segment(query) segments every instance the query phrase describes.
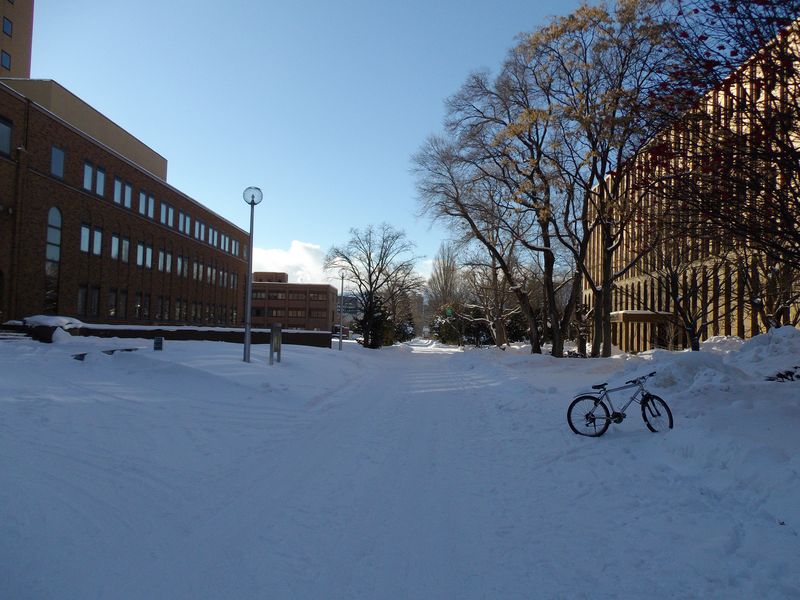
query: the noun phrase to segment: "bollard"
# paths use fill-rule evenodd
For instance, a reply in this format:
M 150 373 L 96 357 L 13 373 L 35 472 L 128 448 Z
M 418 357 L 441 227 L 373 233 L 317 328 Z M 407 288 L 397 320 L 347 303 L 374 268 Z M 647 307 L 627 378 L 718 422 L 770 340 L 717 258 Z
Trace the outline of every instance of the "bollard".
M 274 359 L 274 355 L 277 354 L 277 363 L 281 362 L 281 324 L 275 324 L 271 325 L 270 342 L 269 365 L 273 365 Z

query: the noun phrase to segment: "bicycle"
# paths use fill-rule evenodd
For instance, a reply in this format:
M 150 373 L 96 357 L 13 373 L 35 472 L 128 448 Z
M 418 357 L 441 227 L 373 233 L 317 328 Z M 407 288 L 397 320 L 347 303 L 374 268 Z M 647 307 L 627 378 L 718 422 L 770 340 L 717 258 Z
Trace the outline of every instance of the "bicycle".
M 575 434 L 593 437 L 601 436 L 606 432 L 612 422 L 618 424 L 626 418 L 625 410 L 634 402 L 640 404 L 642 417 L 648 429 L 652 432 L 663 432 L 673 428 L 673 418 L 670 408 L 663 399 L 645 390 L 644 382 L 656 373 L 652 372 L 646 375 L 627 381 L 620 387 L 608 389 L 608 382 L 591 386 L 598 392 L 579 395 L 571 402 L 567 412 L 568 425 Z M 618 411 L 614 409 L 610 393 L 632 388 L 637 388 L 625 405 Z

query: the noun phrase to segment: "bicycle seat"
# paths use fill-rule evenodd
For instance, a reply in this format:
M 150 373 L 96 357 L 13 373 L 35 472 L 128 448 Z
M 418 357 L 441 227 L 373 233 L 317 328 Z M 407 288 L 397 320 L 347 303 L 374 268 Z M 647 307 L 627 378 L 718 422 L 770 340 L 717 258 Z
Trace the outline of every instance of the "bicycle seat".
M 605 388 L 608 384 L 606 383 L 601 383 L 603 384 L 593 385 L 592 386 L 591 385 L 592 389 L 600 390 Z

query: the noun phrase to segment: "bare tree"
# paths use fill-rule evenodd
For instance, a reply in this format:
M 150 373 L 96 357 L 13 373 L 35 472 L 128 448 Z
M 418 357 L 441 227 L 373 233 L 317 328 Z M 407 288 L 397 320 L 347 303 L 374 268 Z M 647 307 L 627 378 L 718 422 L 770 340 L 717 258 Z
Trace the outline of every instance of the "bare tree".
M 465 261 L 465 268 L 464 279 L 470 291 L 471 303 L 466 304 L 466 308 L 472 315 L 476 310 L 479 316 L 471 318 L 486 323 L 495 345 L 501 348 L 508 344 L 507 323 L 512 317 L 520 312 L 520 308 L 515 299 L 508 282 L 494 257 L 484 252 L 476 252 Z
M 727 307 L 723 299 L 730 290 L 730 282 L 725 280 L 720 274 L 725 263 L 723 259 L 706 258 L 702 260 L 693 259 L 691 248 L 680 242 L 676 243 L 668 242 L 653 250 L 650 257 L 655 268 L 647 272 L 654 290 L 658 290 L 659 301 L 663 302 L 663 311 L 658 311 L 656 306 L 648 306 L 648 298 L 635 298 L 642 309 L 648 309 L 659 314 L 675 325 L 672 331 L 681 331 L 685 339 L 692 351 L 700 351 L 700 341 L 708 336 L 710 329 L 724 319 Z M 663 345 L 673 345 L 675 340 L 660 340 Z
M 387 224 L 383 224 L 377 228 L 371 225 L 362 230 L 350 229 L 351 239 L 343 246 L 334 246 L 327 252 L 324 269 L 334 271 L 343 270 L 347 281 L 353 286 L 361 314 L 360 323 L 363 333 L 365 348 L 379 348 L 383 343 L 383 330 L 387 315 L 386 304 L 391 305 L 399 296 L 417 291 L 422 288 L 423 280 L 415 274 L 414 265 L 416 258 L 413 253 L 414 244 L 407 239 L 404 233 Z
M 728 261 L 733 264 L 736 272 L 741 281 L 751 310 L 766 330 L 787 325 L 796 326 L 800 321 L 800 311 L 795 310 L 793 315 L 792 309 L 800 305 L 800 270 L 785 262 L 777 261 L 769 254 L 745 245 L 737 245 L 728 255 Z
M 636 193 L 632 173 L 626 167 L 660 125 L 651 95 L 664 78 L 662 73 L 671 60 L 663 51 L 663 25 L 653 19 L 659 0 L 622 0 L 613 5 L 583 6 L 567 17 L 557 18 L 549 25 L 531 34 L 522 44 L 547 88 L 552 114 L 555 141 L 548 148 L 550 161 L 556 171 L 563 209 L 555 224 L 559 238 L 571 252 L 576 266 L 593 294 L 594 333 L 592 355 L 600 353 L 608 357 L 611 352 L 611 299 L 614 282 L 632 268 L 656 241 L 652 231 L 638 237 L 635 252 L 626 252 L 626 237 L 642 212 L 642 193 Z M 593 235 L 598 240 L 599 265 L 586 264 L 587 246 Z
M 671 4 L 672 42 L 678 62 L 671 72 L 672 79 L 658 95 L 661 105 L 681 109 L 680 119 L 649 149 L 654 167 L 653 175 L 664 203 L 687 207 L 697 222 L 712 224 L 723 237 L 738 240 L 739 246 L 758 250 L 774 264 L 786 264 L 800 270 L 800 149 L 800 20 L 800 0 L 732 0 L 722 3 L 711 0 L 688 0 Z
M 463 295 L 463 289 L 459 267 L 456 246 L 452 243 L 444 242 L 440 246 L 434 259 L 430 278 L 428 280 L 429 305 L 435 311 L 448 304 L 459 301 Z
M 497 200 L 501 195 L 496 179 L 484 177 L 475 168 L 474 164 L 460 153 L 457 145 L 440 137 L 432 136 L 413 159 L 417 176 L 417 187 L 423 211 L 436 219 L 446 219 L 483 247 L 493 258 L 507 280 L 528 323 L 532 353 L 541 353 L 538 315 L 531 303 L 529 296 L 529 281 L 517 267 L 516 261 L 518 240 L 530 227 L 530 220 Z M 514 223 L 510 226 L 500 227 L 499 223 Z

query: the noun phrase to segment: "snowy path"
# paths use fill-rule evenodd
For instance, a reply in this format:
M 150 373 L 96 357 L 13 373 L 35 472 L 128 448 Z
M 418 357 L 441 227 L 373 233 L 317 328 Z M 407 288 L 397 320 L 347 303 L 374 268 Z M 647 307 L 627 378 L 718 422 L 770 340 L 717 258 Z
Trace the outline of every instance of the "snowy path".
M 793 521 L 798 499 L 798 453 L 722 434 L 703 440 L 719 422 L 671 397 L 678 428 L 665 438 L 648 433 L 636 413 L 600 440 L 572 436 L 563 420 L 567 399 L 575 390 L 627 368 L 643 370 L 637 361 L 558 361 L 544 357 L 450 350 L 424 344 L 372 352 L 287 351 L 286 364 L 271 370 L 238 362 L 236 346 L 172 344 L 163 355 L 145 352 L 58 363 L 33 386 L 19 367 L 57 362 L 59 348 L 0 355 L 4 400 L 0 411 L 0 598 L 82 598 L 544 598 L 653 597 L 783 598 L 800 595 L 798 525 Z M 753 419 L 780 441 L 793 435 L 795 424 L 761 423 Z M 798 419 L 797 401 L 785 404 L 786 418 Z

